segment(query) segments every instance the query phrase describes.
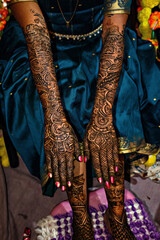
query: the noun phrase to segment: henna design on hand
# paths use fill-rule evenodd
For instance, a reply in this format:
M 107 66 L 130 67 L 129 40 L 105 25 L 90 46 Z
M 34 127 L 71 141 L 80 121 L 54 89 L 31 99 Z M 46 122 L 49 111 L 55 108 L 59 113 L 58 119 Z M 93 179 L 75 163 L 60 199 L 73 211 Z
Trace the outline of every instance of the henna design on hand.
M 71 126 L 67 121 L 62 107 L 60 95 L 59 90 L 57 83 L 51 47 L 50 38 L 43 16 L 31 9 L 34 19 L 33 23 L 29 24 L 23 29 L 27 43 L 30 63 L 32 74 L 39 94 L 43 109 L 44 113 L 45 123 L 45 141 L 44 145 L 47 165 L 49 174 L 53 172 L 55 181 L 60 182 L 65 187 L 67 181 L 72 181 L 73 171 L 73 164 L 74 154 L 77 158 L 80 154 L 79 146 L 77 138 Z
M 85 153 L 89 159 L 89 153 L 91 154 L 93 165 L 96 172 L 98 178 L 103 177 L 103 180 L 109 182 L 111 176 L 114 176 L 115 172 L 115 167 L 118 166 L 119 159 L 118 156 L 118 146 L 116 134 L 113 124 L 112 115 L 112 108 L 122 66 L 124 45 L 123 31 L 120 31 L 119 27 L 108 23 L 107 31 L 103 35 L 103 46 L 100 58 L 99 75 L 98 79 L 96 97 L 91 120 L 88 126 L 85 134 L 84 143 Z

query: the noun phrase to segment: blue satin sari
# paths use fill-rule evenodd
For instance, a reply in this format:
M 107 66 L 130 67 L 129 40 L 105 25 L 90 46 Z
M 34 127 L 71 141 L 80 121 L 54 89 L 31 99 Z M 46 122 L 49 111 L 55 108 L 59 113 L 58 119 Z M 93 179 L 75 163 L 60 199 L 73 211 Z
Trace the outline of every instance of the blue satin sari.
M 82 141 L 87 124 L 89 123 L 94 102 L 99 65 L 99 59 L 102 46 L 101 34 L 102 30 L 103 13 L 104 9 L 103 0 L 80 0 L 76 13 L 69 28 L 66 27 L 66 24 L 59 10 L 56 2 L 39 0 L 39 4 L 45 17 L 50 32 L 54 63 L 56 71 L 58 84 L 64 109 L 68 120 L 73 127 L 80 141 Z M 0 43 L 0 72 L 1 76 L 0 95 L 1 106 L 9 135 L 16 149 L 24 161 L 30 172 L 41 179 L 44 194 L 52 196 L 56 188 L 53 179 L 48 179 L 44 153 L 44 120 L 42 106 L 31 74 L 28 57 L 27 49 L 25 39 L 21 29 L 12 16 L 6 27 Z M 146 143 L 152 144 L 153 148 L 160 143 L 160 99 L 159 68 L 155 61 L 154 47 L 149 42 L 137 39 L 136 34 L 128 28 L 125 29 L 125 47 L 123 67 L 113 109 L 114 113 L 114 123 L 119 137 L 120 147 L 120 153 L 125 153 L 137 151 L 146 147 Z M 125 1 L 116 1 L 107 1 L 109 15 L 111 6 L 118 6 L 119 12 L 128 10 L 128 6 Z M 65 12 L 66 19 L 70 19 L 72 9 L 76 1 L 74 0 L 69 0 L 70 5 L 64 1 L 60 1 Z

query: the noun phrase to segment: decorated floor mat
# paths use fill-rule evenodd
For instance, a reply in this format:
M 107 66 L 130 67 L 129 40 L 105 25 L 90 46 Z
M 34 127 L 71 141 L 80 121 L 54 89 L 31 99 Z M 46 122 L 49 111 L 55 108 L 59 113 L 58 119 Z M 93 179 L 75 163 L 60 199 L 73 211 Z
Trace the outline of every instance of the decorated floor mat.
M 152 239 L 156 240 L 160 240 L 160 233 L 156 229 L 147 212 L 142 202 L 136 199 L 130 199 L 125 201 L 125 207 L 127 216 L 127 220 L 129 225 L 137 240 L 148 240 Z M 71 211 L 64 214 L 57 215 L 53 217 L 49 216 L 39 221 L 35 230 L 37 234 L 37 240 L 71 240 L 73 232 L 72 229 L 72 213 Z M 90 213 L 92 217 L 92 222 L 96 240 L 110 240 L 113 238 L 109 234 L 106 228 L 103 220 L 103 216 L 107 208 L 107 205 L 99 205 L 98 209 L 94 207 L 90 207 Z

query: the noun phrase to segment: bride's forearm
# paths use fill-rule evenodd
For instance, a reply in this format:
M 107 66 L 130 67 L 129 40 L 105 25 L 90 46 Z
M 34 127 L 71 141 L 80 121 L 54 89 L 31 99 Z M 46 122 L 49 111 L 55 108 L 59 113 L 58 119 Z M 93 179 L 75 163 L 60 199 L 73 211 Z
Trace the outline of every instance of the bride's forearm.
M 54 119 L 59 119 L 59 115 L 64 116 L 63 111 L 61 103 L 60 95 L 58 86 L 56 76 L 52 53 L 51 44 L 49 33 L 46 25 L 45 20 L 37 3 L 33 2 L 20 2 L 15 4 L 11 5 L 13 14 L 21 26 L 23 30 L 27 44 L 30 64 L 32 75 L 39 94 L 40 98 L 43 108 L 45 118 L 50 119 L 52 118 L 51 113 L 55 112 L 54 113 Z M 21 12 L 24 12 L 23 16 Z M 52 111 L 49 110 L 52 109 Z
M 97 108 L 101 107 L 100 108 L 105 106 L 103 113 L 106 117 L 111 114 L 111 111 L 117 87 L 121 72 L 123 59 L 124 43 L 124 31 L 125 23 L 127 18 L 121 14 L 116 14 L 118 15 L 106 15 L 104 16 L 103 27 L 102 42 L 103 42 L 101 54 L 100 58 L 99 73 L 97 85 L 97 89 L 95 101 L 94 111 L 97 112 Z M 119 18 L 121 23 L 118 24 L 114 20 Z

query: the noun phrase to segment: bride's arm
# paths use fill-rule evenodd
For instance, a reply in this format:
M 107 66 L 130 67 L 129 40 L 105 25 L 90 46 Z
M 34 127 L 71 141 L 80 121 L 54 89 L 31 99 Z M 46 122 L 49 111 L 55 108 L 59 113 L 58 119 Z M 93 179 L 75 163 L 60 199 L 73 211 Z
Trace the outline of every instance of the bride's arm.
M 48 170 L 50 177 L 53 173 L 56 182 L 61 182 L 61 186 L 66 186 L 67 182 L 71 181 L 73 174 L 73 163 L 74 153 L 78 159 L 79 151 L 78 140 L 72 128 L 68 123 L 65 116 L 62 106 L 55 71 L 51 47 L 50 38 L 46 23 L 40 8 L 36 1 L 22 1 L 12 0 L 11 3 L 11 7 L 12 13 L 23 30 L 27 44 L 30 64 L 32 75 L 36 85 L 39 94 L 43 109 L 44 113 L 45 123 L 45 149 L 46 159 Z

